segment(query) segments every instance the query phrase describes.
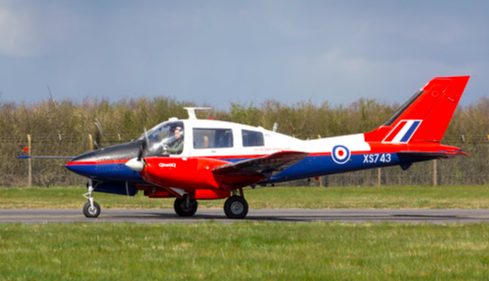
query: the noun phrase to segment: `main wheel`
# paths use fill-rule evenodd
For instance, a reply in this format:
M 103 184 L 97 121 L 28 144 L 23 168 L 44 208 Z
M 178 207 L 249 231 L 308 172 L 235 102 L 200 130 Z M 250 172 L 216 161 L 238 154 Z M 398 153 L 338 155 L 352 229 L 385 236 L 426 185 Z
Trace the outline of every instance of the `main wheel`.
M 248 204 L 244 197 L 240 196 L 232 196 L 227 199 L 224 205 L 224 211 L 227 217 L 233 219 L 241 219 L 245 218 L 248 212 Z
M 100 205 L 96 202 L 94 200 L 93 205 L 93 207 L 91 207 L 90 202 L 88 202 L 84 205 L 83 210 L 84 215 L 88 218 L 95 218 L 99 216 L 101 212 L 101 210 Z
M 189 196 L 185 194 L 184 198 L 176 198 L 175 202 L 174 203 L 174 209 L 176 213 L 180 216 L 184 217 L 188 217 L 192 216 L 196 213 L 198 206 L 198 202 L 195 200 L 190 200 L 190 202 L 189 206 L 186 206 L 186 196 Z

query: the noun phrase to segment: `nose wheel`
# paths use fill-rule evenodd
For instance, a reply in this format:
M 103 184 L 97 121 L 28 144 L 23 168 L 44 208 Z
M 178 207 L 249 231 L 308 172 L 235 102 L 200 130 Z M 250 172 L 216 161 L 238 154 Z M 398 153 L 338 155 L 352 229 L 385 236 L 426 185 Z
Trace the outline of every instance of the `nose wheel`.
M 95 218 L 99 216 L 101 211 L 101 209 L 98 203 L 94 201 L 93 202 L 93 207 L 92 204 L 89 202 L 88 202 L 84 205 L 83 210 L 84 215 L 88 218 Z

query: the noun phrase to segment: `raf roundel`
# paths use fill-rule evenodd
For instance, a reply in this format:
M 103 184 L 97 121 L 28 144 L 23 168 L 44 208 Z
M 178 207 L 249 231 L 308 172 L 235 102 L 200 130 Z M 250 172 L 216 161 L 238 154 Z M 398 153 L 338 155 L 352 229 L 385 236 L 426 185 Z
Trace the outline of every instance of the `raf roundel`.
M 338 145 L 334 147 L 333 148 L 332 153 L 332 157 L 335 163 L 336 162 L 338 164 L 344 164 L 348 161 L 349 161 L 351 155 L 350 152 L 347 147 L 346 147 L 342 145 Z

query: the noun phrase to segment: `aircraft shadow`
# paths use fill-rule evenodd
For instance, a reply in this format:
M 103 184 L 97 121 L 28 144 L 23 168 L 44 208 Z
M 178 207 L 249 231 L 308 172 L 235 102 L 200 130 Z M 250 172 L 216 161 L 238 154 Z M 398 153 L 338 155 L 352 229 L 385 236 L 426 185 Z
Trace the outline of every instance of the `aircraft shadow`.
M 362 215 L 289 215 L 275 215 L 271 216 L 257 215 L 248 215 L 245 219 L 241 220 L 229 219 L 225 215 L 203 214 L 198 214 L 198 213 L 191 217 L 180 217 L 174 214 L 153 212 L 149 212 L 144 214 L 140 214 L 135 216 L 122 216 L 117 218 L 149 220 L 165 220 L 179 222 L 210 221 L 226 222 L 255 221 L 286 222 L 312 222 L 323 221 L 327 222 L 332 221 L 369 222 L 369 221 L 376 222 L 425 222 L 433 221 L 446 222 L 481 221 L 489 221 L 489 218 L 472 217 L 452 215 L 433 215 L 411 214 Z

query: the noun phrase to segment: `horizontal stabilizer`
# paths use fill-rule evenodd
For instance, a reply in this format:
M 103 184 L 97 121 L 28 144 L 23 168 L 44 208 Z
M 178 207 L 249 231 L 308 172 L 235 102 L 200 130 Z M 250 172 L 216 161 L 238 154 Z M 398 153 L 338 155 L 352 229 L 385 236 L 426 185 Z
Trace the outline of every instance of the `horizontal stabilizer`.
M 468 154 L 460 150 L 458 151 L 454 151 L 434 152 L 412 151 L 401 151 L 397 153 L 399 157 L 404 157 L 423 158 L 427 158 L 432 159 L 443 158 L 445 159 L 454 157 L 458 155 L 468 155 Z
M 18 159 L 72 159 L 76 156 L 35 156 L 22 155 L 18 156 Z

